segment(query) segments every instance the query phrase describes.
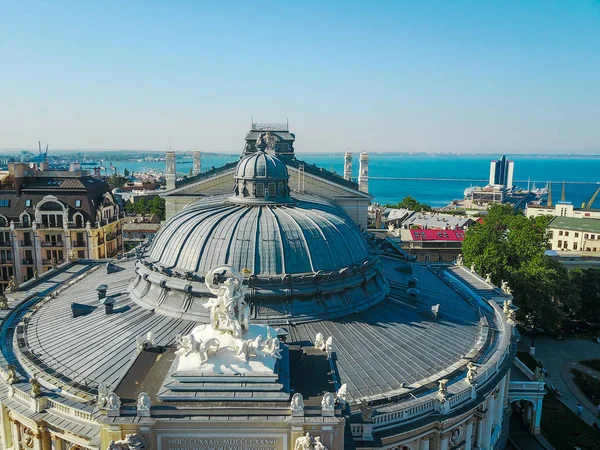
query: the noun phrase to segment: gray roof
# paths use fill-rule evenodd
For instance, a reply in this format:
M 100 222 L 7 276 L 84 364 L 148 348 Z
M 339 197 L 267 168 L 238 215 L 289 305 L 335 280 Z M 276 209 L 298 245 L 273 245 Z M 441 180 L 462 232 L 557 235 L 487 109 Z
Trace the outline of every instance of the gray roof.
M 435 213 L 415 212 L 402 222 L 402 225 L 410 226 L 414 225 L 422 227 L 442 229 L 446 228 L 451 229 L 458 227 L 463 228 L 463 227 L 472 225 L 476 221 L 469 217 Z
M 410 390 L 425 389 L 431 381 L 448 375 L 466 363 L 463 358 L 470 353 L 476 362 L 483 363 L 493 352 L 480 350 L 483 345 L 478 313 L 473 305 L 462 298 L 434 273 L 424 266 L 415 266 L 412 274 L 418 278 L 419 297 L 415 306 L 406 293 L 406 283 L 411 274 L 400 269 L 404 263 L 384 257 L 384 271 L 393 286 L 388 299 L 365 311 L 334 320 L 316 321 L 288 326 L 290 343 L 310 345 L 318 331 L 326 337 L 333 336 L 340 381 L 348 384 L 351 399 L 369 398 L 380 399 Z M 126 292 L 127 285 L 133 273 L 133 261 L 120 264 L 125 270 L 108 275 L 100 268 L 42 306 L 31 318 L 27 334 L 27 344 L 42 363 L 80 382 L 105 382 L 114 387 L 130 368 L 136 352 L 135 338 L 153 330 L 159 345 L 171 344 L 177 334 L 188 332 L 197 323 L 157 314 L 134 303 Z M 115 314 L 107 315 L 99 304 L 95 288 L 101 281 L 109 284 L 108 294 L 117 298 Z M 75 318 L 71 316 L 70 306 L 73 301 L 99 307 L 89 315 Z M 439 302 L 441 306 L 438 321 L 423 312 Z
M 306 195 L 297 197 L 295 203 L 275 206 L 258 204 L 247 206 L 231 203 L 225 195 L 201 200 L 185 208 L 169 220 L 156 236 L 149 253 L 149 258 L 168 268 L 175 267 L 184 271 L 207 273 L 211 268 L 224 264 L 228 264 L 239 270 L 248 269 L 255 275 L 305 273 L 349 267 L 365 260 L 370 252 L 361 232 L 340 207 L 321 198 Z
M 289 178 L 286 166 L 280 159 L 263 151 L 258 151 L 240 160 L 236 168 L 235 178 L 244 179 L 262 179 L 267 178 L 280 180 Z

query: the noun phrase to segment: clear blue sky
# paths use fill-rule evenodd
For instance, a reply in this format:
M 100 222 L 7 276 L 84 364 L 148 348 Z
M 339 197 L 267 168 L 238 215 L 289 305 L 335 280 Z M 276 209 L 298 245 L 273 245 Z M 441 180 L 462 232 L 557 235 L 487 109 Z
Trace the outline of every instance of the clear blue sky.
M 173 148 L 213 151 L 240 151 L 251 120 L 282 121 L 288 118 L 300 152 L 349 150 L 395 151 L 550 152 L 600 153 L 600 1 L 470 1 L 316 2 L 84 1 L 0 1 L 0 148 L 33 148 L 39 139 L 61 149 L 167 149 L 171 138 Z

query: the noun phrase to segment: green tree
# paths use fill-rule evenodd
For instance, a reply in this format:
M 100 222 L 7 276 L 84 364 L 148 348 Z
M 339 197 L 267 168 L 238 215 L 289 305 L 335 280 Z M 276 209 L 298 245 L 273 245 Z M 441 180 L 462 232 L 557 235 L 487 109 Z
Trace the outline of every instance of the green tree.
M 581 299 L 581 309 L 575 318 L 582 320 L 598 325 L 600 324 L 600 270 L 595 268 L 582 269 L 569 271 L 572 286 L 575 286 Z
M 128 202 L 125 206 L 126 212 L 133 214 L 146 215 L 155 214 L 162 220 L 164 220 L 166 216 L 165 205 L 165 199 L 157 196 L 149 200 L 148 201 L 146 197 L 142 197 L 134 203 Z
M 407 209 L 420 212 L 423 211 L 432 211 L 432 208 L 428 205 L 419 203 L 417 200 L 410 196 L 407 196 L 403 198 L 404 199 L 396 204 L 386 204 L 385 207 L 401 209 Z
M 124 177 L 129 177 L 130 175 L 130 173 L 128 169 L 126 168 L 125 167 L 123 174 Z
M 553 329 L 561 324 L 564 319 L 578 310 L 580 301 L 577 290 L 573 289 L 567 270 L 558 262 L 545 255 L 548 239 L 546 228 L 549 221 L 548 217 L 527 218 L 510 205 L 495 204 L 490 207 L 483 224 L 476 224 L 467 230 L 462 248 L 466 264 L 474 264 L 479 273 L 484 274 L 490 273 L 495 284 L 500 285 L 502 281 L 507 281 L 513 292 L 515 304 L 519 307 L 518 316 L 519 320 L 527 320 L 545 328 Z
M 124 186 L 129 180 L 126 178 L 122 176 L 116 175 L 118 174 L 114 174 L 108 177 L 107 182 L 111 188 L 120 188 Z

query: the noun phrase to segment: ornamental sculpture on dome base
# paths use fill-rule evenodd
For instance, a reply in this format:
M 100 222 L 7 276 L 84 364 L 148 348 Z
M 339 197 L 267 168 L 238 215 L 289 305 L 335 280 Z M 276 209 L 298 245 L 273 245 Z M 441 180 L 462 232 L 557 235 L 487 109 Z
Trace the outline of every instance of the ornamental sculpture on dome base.
M 183 362 L 180 366 L 180 370 L 194 370 L 201 369 L 211 358 L 228 364 L 234 362 L 248 366 L 251 360 L 261 360 L 266 357 L 276 361 L 282 358 L 280 342 L 271 327 L 264 325 L 249 325 L 250 308 L 245 299 L 245 291 L 243 283 L 243 275 L 231 266 L 222 265 L 212 269 L 206 274 L 205 283 L 209 291 L 215 296 L 202 305 L 206 308 L 210 308 L 210 325 L 200 325 L 193 329 L 191 333 L 183 336 L 177 336 L 176 340 L 178 347 L 177 353 Z M 199 364 L 191 366 L 192 356 Z

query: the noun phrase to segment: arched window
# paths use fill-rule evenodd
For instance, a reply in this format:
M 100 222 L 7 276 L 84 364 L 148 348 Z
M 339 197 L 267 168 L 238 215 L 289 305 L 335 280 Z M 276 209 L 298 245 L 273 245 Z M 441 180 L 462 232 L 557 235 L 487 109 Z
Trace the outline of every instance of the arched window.
M 80 214 L 75 214 L 74 216 L 75 228 L 83 228 L 84 224 L 83 216 Z
M 0 215 L 0 227 L 8 227 L 8 221 L 5 217 Z
M 29 214 L 25 213 L 24 212 L 21 216 L 21 223 L 23 227 L 29 227 L 30 225 L 30 218 Z

